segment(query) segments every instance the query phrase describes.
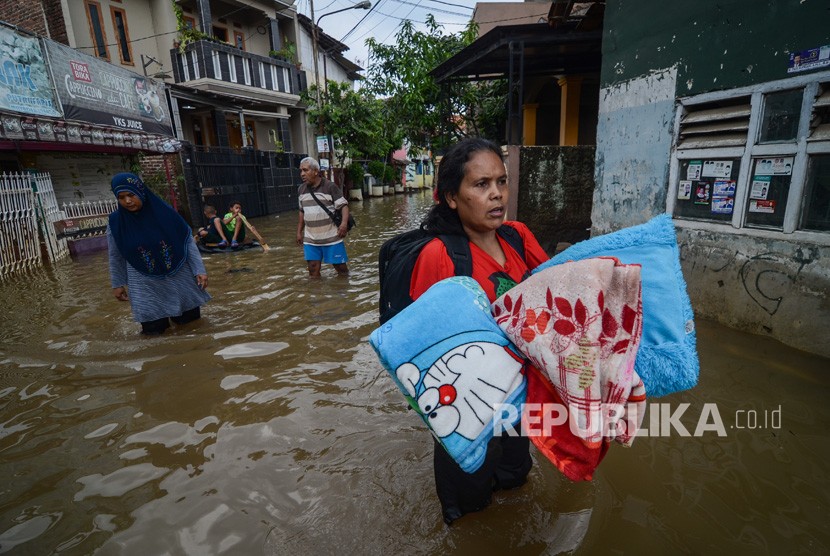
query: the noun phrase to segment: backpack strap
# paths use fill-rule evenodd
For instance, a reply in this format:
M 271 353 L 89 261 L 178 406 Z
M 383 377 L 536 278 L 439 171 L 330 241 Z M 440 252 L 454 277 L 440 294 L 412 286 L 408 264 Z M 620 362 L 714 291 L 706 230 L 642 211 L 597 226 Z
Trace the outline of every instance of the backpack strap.
M 523 240 L 519 232 L 511 226 L 502 224 L 497 230 L 498 235 L 502 237 L 519 255 L 526 263 L 525 249 Z
M 457 235 L 439 235 L 439 237 L 444 244 L 448 254 L 453 262 L 456 276 L 472 276 L 472 256 L 469 244 L 469 240 L 465 237 Z M 508 225 L 502 225 L 497 229 L 497 233 L 519 254 L 522 259 L 526 261 L 524 243 L 522 237 L 516 229 Z
M 469 244 L 469 240 L 466 237 L 458 235 L 439 235 L 439 237 L 444 244 L 447 252 L 453 262 L 456 276 L 472 276 L 473 267 L 472 264 L 472 256 Z

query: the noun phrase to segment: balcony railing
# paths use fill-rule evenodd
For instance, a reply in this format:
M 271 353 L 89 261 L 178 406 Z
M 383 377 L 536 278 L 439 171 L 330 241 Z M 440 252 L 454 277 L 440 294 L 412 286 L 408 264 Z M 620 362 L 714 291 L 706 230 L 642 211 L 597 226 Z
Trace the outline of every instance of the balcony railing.
M 251 86 L 267 91 L 298 95 L 305 89 L 305 80 L 296 66 L 286 61 L 247 52 L 226 44 L 205 40 L 199 40 L 187 45 L 183 53 L 177 49 L 171 50 L 171 57 L 174 61 L 174 77 L 177 84 L 205 78 L 218 80 L 227 83 Z

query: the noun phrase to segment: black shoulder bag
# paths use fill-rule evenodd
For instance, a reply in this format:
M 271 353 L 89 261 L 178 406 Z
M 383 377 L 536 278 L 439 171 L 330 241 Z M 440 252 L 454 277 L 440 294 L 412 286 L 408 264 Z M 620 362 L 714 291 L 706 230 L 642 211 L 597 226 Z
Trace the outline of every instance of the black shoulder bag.
M 313 190 L 310 188 L 308 189 L 315 201 L 328 215 L 338 229 L 342 222 L 342 214 L 341 210 L 337 210 L 334 212 L 330 211 L 320 200 L 315 194 Z M 347 226 L 347 231 L 349 231 L 357 224 L 350 213 L 349 215 Z

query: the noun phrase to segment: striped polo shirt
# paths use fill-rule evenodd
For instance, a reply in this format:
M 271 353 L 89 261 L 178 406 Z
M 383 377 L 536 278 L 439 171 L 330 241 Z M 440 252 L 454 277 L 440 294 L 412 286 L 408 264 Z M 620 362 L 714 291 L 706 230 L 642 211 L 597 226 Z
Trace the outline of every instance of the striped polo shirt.
M 304 243 L 319 246 L 331 245 L 344 241 L 337 235 L 337 228 L 323 208 L 315 201 L 311 194 L 312 189 L 317 198 L 332 212 L 343 207 L 348 203 L 343 196 L 342 191 L 337 185 L 323 177 L 320 183 L 315 189 L 306 184 L 300 185 L 298 192 L 299 209 L 303 214 L 305 226 L 304 231 Z

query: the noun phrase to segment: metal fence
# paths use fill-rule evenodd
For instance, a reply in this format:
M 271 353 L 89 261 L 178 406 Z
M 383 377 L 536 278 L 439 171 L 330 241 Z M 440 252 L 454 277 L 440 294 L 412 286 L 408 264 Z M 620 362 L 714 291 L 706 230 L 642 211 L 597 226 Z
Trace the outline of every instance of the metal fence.
M 69 251 L 66 239 L 58 239 L 54 223 L 65 218 L 59 208 L 49 172 L 29 174 L 32 188 L 36 194 L 38 221 L 50 260 L 55 262 L 69 256 Z
M 101 215 L 107 215 L 116 210 L 118 206 L 117 201 L 113 199 L 107 199 L 105 200 L 83 201 L 77 202 L 63 203 L 62 207 L 62 211 L 67 219 Z
M 297 187 L 300 180 L 298 172 L 299 160 L 306 155 L 260 151 L 249 149 L 238 149 L 185 145 L 182 154 L 183 166 L 193 224 L 204 224 L 202 211 L 205 205 L 213 205 L 219 214 L 224 214 L 233 202 L 241 202 L 245 216 L 253 217 L 293 210 L 297 208 Z
M 19 271 L 36 267 L 42 264 L 41 241 L 50 260 L 55 262 L 66 257 L 69 252 L 66 240 L 57 238 L 54 222 L 63 219 L 63 213 L 59 210 L 49 173 L 2 173 L 0 177 L 0 279 Z
M 2 173 L 0 177 L 0 279 L 18 271 L 39 266 L 41 262 L 34 195 L 27 175 Z

